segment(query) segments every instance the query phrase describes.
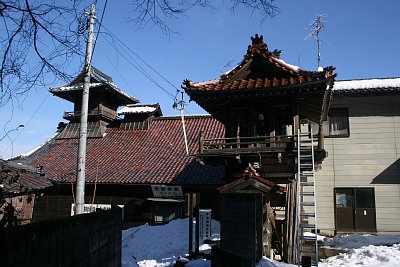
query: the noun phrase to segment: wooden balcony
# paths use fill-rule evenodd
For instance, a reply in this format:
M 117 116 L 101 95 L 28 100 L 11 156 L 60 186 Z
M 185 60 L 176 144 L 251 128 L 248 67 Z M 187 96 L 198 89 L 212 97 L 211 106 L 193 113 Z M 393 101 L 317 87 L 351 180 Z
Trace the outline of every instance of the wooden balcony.
M 113 113 L 103 109 L 97 108 L 99 109 L 89 110 L 88 116 L 93 117 L 95 116 L 103 118 L 110 121 L 115 119 L 116 115 L 116 114 Z M 65 111 L 64 114 L 63 118 L 70 121 L 73 120 L 79 120 L 81 115 L 81 111 L 71 111 L 69 112 Z
M 199 154 L 204 155 L 209 155 L 238 154 L 277 152 L 283 152 L 289 150 L 293 150 L 295 146 L 296 137 L 294 136 L 284 135 L 286 136 L 268 136 L 246 137 L 222 138 L 218 138 L 208 139 L 200 136 L 199 149 Z
M 228 157 L 240 154 L 240 155 L 263 154 L 270 154 L 281 153 L 297 155 L 297 136 L 290 135 L 274 136 L 241 137 L 225 138 L 205 138 L 201 132 L 199 140 L 199 152 L 197 156 L 202 158 L 207 157 Z M 323 142 L 319 142 L 318 135 L 313 135 L 313 144 L 309 144 L 314 147 L 315 156 L 317 161 L 321 161 L 326 157 L 326 153 L 323 147 Z

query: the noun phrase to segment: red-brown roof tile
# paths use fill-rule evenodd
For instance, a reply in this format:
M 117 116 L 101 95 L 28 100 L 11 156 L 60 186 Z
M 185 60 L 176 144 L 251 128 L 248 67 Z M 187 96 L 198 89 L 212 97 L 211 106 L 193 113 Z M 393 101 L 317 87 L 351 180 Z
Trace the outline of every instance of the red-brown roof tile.
M 118 126 L 119 121 L 108 127 L 103 138 L 88 138 L 87 143 L 86 182 L 93 184 L 96 180 L 96 174 L 98 172 L 97 183 L 147 184 L 222 184 L 224 175 L 223 166 L 203 166 L 194 161 L 193 157 L 186 155 L 181 121 L 179 117 L 162 117 L 153 119 L 150 126 L 147 130 L 121 130 Z M 55 137 L 31 155 L 15 160 L 32 166 L 43 165 L 44 169 L 48 175 L 58 182 L 68 182 L 75 181 L 78 139 L 59 139 Z M 210 116 L 187 116 L 185 120 L 188 139 L 189 153 L 192 155 L 197 153 L 199 132 L 204 131 L 205 135 L 211 138 L 224 137 L 224 129 L 223 125 Z
M 219 79 L 206 82 L 193 82 L 189 80 L 184 81 L 183 87 L 188 94 L 197 91 L 219 91 L 250 90 L 287 87 L 288 86 L 321 81 L 334 76 L 332 72 L 335 68 L 331 67 L 324 68 L 323 71 L 306 71 L 296 66 L 291 65 L 280 59 L 268 50 L 268 46 L 264 43 L 263 36 L 256 35 L 252 38 L 252 44 L 249 46 L 242 62 L 229 72 L 219 77 Z
M 10 196 L 28 194 L 42 190 L 47 188 L 53 186 L 52 182 L 39 172 L 39 173 L 36 172 L 36 168 L 33 168 L 29 166 L 16 165 L 8 162 L 0 161 L 0 198 Z

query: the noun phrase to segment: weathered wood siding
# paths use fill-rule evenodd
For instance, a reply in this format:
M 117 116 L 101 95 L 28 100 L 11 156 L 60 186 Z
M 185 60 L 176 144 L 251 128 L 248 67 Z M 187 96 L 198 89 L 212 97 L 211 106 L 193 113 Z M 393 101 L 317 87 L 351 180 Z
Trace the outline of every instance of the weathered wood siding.
M 328 152 L 328 156 L 324 161 L 321 169 L 316 173 L 317 183 L 317 205 L 318 225 L 322 233 L 332 234 L 335 229 L 334 212 L 334 188 L 373 187 L 375 191 L 377 233 L 400 232 L 400 100 L 400 96 L 377 96 L 373 97 L 333 97 L 333 107 L 347 107 L 349 112 L 350 137 L 345 138 L 325 138 L 325 148 Z

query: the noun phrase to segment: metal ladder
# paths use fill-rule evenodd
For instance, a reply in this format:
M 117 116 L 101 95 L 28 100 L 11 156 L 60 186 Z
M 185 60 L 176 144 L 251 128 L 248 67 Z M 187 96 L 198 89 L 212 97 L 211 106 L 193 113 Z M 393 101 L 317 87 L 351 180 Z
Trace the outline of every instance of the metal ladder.
M 312 130 L 308 133 L 301 133 L 299 129 L 298 133 L 297 144 L 298 153 L 297 160 L 298 174 L 297 179 L 297 207 L 296 211 L 297 217 L 297 248 L 298 266 L 302 266 L 303 255 L 313 257 L 316 259 L 311 262 L 311 266 L 318 266 L 318 251 L 317 228 L 316 200 L 315 179 L 314 152 L 313 137 Z M 305 235 L 306 232 L 313 232 L 315 236 Z

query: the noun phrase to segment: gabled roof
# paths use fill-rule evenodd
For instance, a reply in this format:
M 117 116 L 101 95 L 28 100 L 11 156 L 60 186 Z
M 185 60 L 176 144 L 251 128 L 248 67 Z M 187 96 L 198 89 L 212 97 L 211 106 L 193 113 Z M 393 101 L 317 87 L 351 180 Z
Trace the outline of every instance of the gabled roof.
M 5 197 L 9 197 L 34 193 L 45 189 L 54 185 L 52 183 L 42 172 L 41 174 L 41 169 L 37 170 L 30 166 L 17 165 L 15 164 L 3 161 L 0 161 L 0 199 Z
M 263 36 L 254 35 L 251 39 L 253 43 L 249 46 L 242 62 L 233 69 L 219 77 L 219 79 L 202 82 L 193 82 L 189 80 L 184 81 L 184 88 L 189 95 L 193 91 L 223 91 L 246 90 L 261 90 L 285 87 L 325 81 L 336 76 L 332 73 L 335 67 L 329 67 L 325 68 L 321 71 L 306 71 L 296 66 L 287 63 L 269 51 L 267 45 L 264 43 Z
M 106 127 L 105 137 L 87 140 L 86 182 L 91 183 L 97 182 L 101 184 L 176 184 L 180 185 L 195 184 L 215 184 L 219 185 L 224 183 L 224 166 L 203 166 L 196 162 L 193 157 L 186 155 L 181 121 L 180 117 L 156 117 L 151 122 L 151 127 L 145 130 L 123 129 L 118 125 L 124 122 L 118 119 Z M 31 166 L 42 165 L 55 182 L 75 182 L 77 155 L 78 139 L 57 139 L 56 135 L 44 145 L 29 155 L 13 159 L 14 162 L 20 162 Z M 215 138 L 224 136 L 224 126 L 210 116 L 185 116 L 185 122 L 188 139 L 189 153 L 196 154 L 198 149 L 198 135 L 200 131 L 204 131 L 206 135 Z
M 193 100 L 212 115 L 221 121 L 226 120 L 225 110 L 227 109 L 227 105 L 233 105 L 247 101 L 270 101 L 274 97 L 282 97 L 289 100 L 293 95 L 298 101 L 298 110 L 302 117 L 319 123 L 326 120 L 332 93 L 331 89 L 333 85 L 336 74 L 333 73 L 335 67 L 327 67 L 319 71 L 307 71 L 287 63 L 270 51 L 264 41 L 262 36 L 255 35 L 252 39 L 252 44 L 249 46 L 242 62 L 233 69 L 217 79 L 203 82 L 193 82 L 189 80 L 185 80 L 182 87 L 190 97 Z
M 360 79 L 348 80 L 336 81 L 333 88 L 333 95 L 372 95 L 395 94 L 400 94 L 400 78 L 370 78 L 368 79 Z
M 118 88 L 113 82 L 111 77 L 105 74 L 92 66 L 90 74 L 91 75 L 89 89 L 90 87 L 90 92 L 95 91 L 102 90 L 104 93 L 109 94 L 114 98 L 120 99 L 119 100 L 120 105 L 133 104 L 140 102 L 138 99 L 129 95 Z M 83 89 L 83 82 L 85 74 L 83 70 L 74 80 L 67 84 L 59 87 L 54 87 L 49 90 L 52 94 L 60 97 L 68 101 L 74 102 L 75 98 L 81 98 L 81 92 Z
M 260 174 L 249 164 L 243 172 L 243 177 L 232 182 L 219 188 L 221 193 L 233 193 L 253 191 L 255 190 L 264 193 L 283 193 L 285 190 L 285 188 L 260 176 Z

